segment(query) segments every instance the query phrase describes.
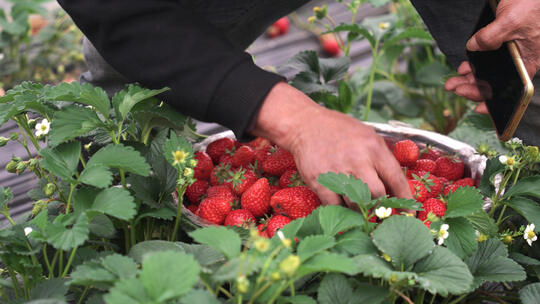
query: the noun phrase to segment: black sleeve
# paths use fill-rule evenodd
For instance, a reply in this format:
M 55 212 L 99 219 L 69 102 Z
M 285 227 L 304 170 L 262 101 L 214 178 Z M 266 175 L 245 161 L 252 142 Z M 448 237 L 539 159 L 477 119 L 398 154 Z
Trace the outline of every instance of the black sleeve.
M 199 17 L 183 7 L 175 0 L 58 0 L 59 4 L 63 7 L 108 63 L 131 82 L 137 82 L 149 88 L 171 87 L 171 91 L 164 94 L 164 100 L 176 109 L 199 120 L 217 122 L 233 130 L 238 137 L 243 136 L 260 105 L 272 87 L 283 79 L 278 75 L 262 70 L 254 64 L 250 55 L 236 48 L 216 29 Z
M 427 26 L 442 52 L 446 55 L 450 63 L 456 68 L 461 62 L 466 60 L 465 53 L 465 46 L 467 41 L 473 33 L 476 22 L 485 4 L 485 0 L 411 0 L 411 1 Z

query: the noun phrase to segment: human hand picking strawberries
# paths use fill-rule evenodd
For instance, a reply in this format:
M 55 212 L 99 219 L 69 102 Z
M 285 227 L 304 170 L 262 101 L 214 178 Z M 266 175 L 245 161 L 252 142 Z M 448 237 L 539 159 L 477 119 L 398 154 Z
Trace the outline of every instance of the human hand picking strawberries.
M 307 185 L 316 192 L 324 205 L 337 205 L 342 204 L 342 199 L 336 194 L 317 183 L 318 174 L 330 172 L 342 172 L 346 174 L 351 174 L 368 184 L 373 197 L 379 197 L 387 194 L 398 197 L 411 198 L 410 189 L 398 163 L 382 138 L 376 134 L 372 128 L 347 115 L 327 109 L 315 103 L 307 96 L 286 83 L 278 83 L 270 92 L 262 105 L 251 134 L 267 138 L 289 151 L 293 154 L 299 172 Z
M 491 23 L 474 34 L 468 41 L 466 46 L 469 51 L 485 51 L 498 49 L 505 42 L 514 40 L 517 44 L 526 68 L 531 78 L 537 73 L 540 68 L 540 1 L 534 0 L 501 0 L 497 7 L 496 14 L 496 19 Z M 468 62 L 463 62 L 458 69 L 459 76 L 453 77 L 448 80 L 445 85 L 446 90 L 453 91 L 457 94 L 473 101 L 481 102 L 483 100 L 474 77 L 470 66 Z M 487 109 L 483 103 L 477 107 L 476 111 L 480 113 L 487 113 Z

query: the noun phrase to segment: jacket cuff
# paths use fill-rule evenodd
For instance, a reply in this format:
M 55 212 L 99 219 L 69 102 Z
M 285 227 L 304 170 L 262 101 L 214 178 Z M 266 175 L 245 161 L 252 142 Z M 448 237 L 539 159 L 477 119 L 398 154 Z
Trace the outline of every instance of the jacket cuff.
M 250 141 L 253 137 L 248 132 L 252 126 L 253 121 L 256 117 L 259 109 L 268 94 L 275 84 L 285 80 L 282 76 L 264 70 L 255 65 L 250 58 L 235 66 L 233 70 L 229 72 L 227 76 L 216 90 L 214 96 L 207 109 L 206 118 L 210 121 L 217 122 L 227 127 L 233 131 L 239 141 Z

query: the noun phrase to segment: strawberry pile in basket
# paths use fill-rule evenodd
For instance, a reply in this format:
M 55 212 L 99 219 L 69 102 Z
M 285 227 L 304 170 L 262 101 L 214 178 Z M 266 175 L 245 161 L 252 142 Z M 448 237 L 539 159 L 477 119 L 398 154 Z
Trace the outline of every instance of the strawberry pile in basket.
M 281 228 L 295 219 L 307 216 L 320 205 L 320 200 L 314 192 L 304 185 L 297 171 L 295 162 L 292 154 L 262 138 L 258 138 L 248 143 L 241 143 L 229 138 L 223 138 L 212 142 L 206 147 L 206 152 L 199 151 L 194 154 L 198 162 L 194 170 L 195 182 L 186 189 L 185 197 L 189 203 L 185 206 L 193 213 L 213 224 L 233 226 L 245 226 L 256 225 L 262 236 L 272 237 L 277 229 Z
M 464 177 L 464 163 L 458 156 L 445 154 L 428 146 L 420 150 L 416 143 L 410 140 L 403 140 L 396 143 L 393 148 L 394 155 L 404 170 L 413 196 L 418 202 L 422 203 L 424 211 L 419 211 L 416 217 L 424 222 L 426 226 L 430 226 L 431 222 L 427 219 L 429 212 L 438 217 L 444 216 L 446 209 L 446 197 L 460 187 L 475 187 L 475 183 L 473 179 L 469 177 Z

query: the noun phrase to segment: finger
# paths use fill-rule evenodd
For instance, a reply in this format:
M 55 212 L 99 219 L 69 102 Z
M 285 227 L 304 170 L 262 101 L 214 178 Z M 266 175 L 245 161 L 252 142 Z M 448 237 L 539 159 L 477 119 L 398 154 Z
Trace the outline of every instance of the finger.
M 347 197 L 343 197 L 343 201 L 344 200 L 346 205 L 351 209 L 356 211 L 360 211 L 360 207 L 355 203 L 351 201 Z
M 456 77 L 452 77 L 447 80 L 444 86 L 446 91 L 453 91 L 459 86 L 465 84 L 469 84 L 469 80 L 467 77 L 463 76 L 454 76 Z
M 474 111 L 479 114 L 488 114 L 488 110 L 486 105 L 485 102 L 483 102 L 478 105 L 477 106 Z
M 376 198 L 387 195 L 386 194 L 386 189 L 383 183 L 380 179 L 377 173 L 372 169 L 362 168 L 357 172 L 362 172 L 362 174 L 356 177 L 359 178 L 367 184 L 371 193 L 372 197 L 372 198 Z
M 460 96 L 464 97 L 470 100 L 479 102 L 484 100 L 484 99 L 479 89 L 476 85 L 468 84 L 464 84 L 457 86 L 455 89 L 455 93 Z
M 503 42 L 511 40 L 511 36 L 513 27 L 509 25 L 511 16 L 506 15 L 504 16 L 498 17 L 492 22 L 475 33 L 467 42 L 466 46 L 467 50 L 472 51 L 479 51 L 494 50 L 499 48 Z
M 406 178 L 403 173 L 399 164 L 392 155 L 389 150 L 379 152 L 381 153 L 380 161 L 375 164 L 376 169 L 386 188 L 391 196 L 402 198 L 412 198 L 409 185 Z
M 341 197 L 337 194 L 324 187 L 316 182 L 313 184 L 306 182 L 309 188 L 313 190 L 317 195 L 321 201 L 322 205 L 342 205 L 342 201 Z
M 466 75 L 467 74 L 472 73 L 472 69 L 469 62 L 467 61 L 465 61 L 461 63 L 457 70 L 458 74 L 462 75 Z

